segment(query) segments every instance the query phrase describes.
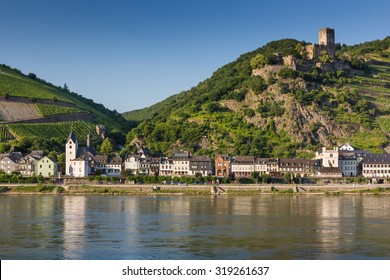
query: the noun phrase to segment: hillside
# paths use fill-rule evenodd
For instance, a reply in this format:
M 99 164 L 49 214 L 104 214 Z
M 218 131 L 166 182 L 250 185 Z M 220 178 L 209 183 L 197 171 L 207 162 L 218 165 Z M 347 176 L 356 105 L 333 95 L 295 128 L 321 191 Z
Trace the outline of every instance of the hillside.
M 189 90 L 173 96 L 148 108 L 126 113 L 126 118 L 141 123 L 127 135 L 127 144 L 131 150 L 135 143 L 147 145 L 152 152 L 170 154 L 176 149 L 185 149 L 198 154 L 232 153 L 238 155 L 247 155 L 283 157 L 293 156 L 310 157 L 318 147 L 337 145 L 347 142 L 362 149 L 370 149 L 374 152 L 389 151 L 390 125 L 390 37 L 353 46 L 337 45 L 337 61 L 350 70 L 340 70 L 326 73 L 313 66 L 309 71 L 296 71 L 280 65 L 275 54 L 301 56 L 300 49 L 307 44 L 290 38 L 272 42 L 254 51 L 242 55 L 235 61 L 220 68 L 208 79 Z M 255 57 L 260 54 L 265 61 L 263 65 L 254 67 Z M 252 70 L 256 70 L 257 75 L 252 75 Z
M 2 141 L 27 137 L 50 138 L 55 137 L 66 138 L 71 128 L 76 131 L 83 140 L 90 129 L 93 133 L 95 124 L 103 124 L 110 130 L 116 129 L 125 132 L 130 128 L 129 123 L 119 114 L 115 111 L 110 111 L 102 105 L 94 103 L 92 99 L 87 99 L 65 88 L 55 86 L 39 78 L 33 73 L 26 75 L 17 70 L 5 65 L 0 65 L 0 122 L 3 124 L 1 136 Z

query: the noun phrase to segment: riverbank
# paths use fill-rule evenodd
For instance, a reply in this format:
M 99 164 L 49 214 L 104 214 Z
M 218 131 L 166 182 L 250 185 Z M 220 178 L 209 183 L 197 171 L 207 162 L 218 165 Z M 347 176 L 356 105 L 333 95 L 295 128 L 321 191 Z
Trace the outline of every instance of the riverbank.
M 356 184 L 334 185 L 143 185 L 49 185 L 16 185 L 8 184 L 6 185 L 0 185 L 0 194 L 25 194 L 78 195 L 98 194 L 115 195 L 209 195 L 213 194 L 218 195 L 260 195 L 279 194 L 302 195 L 316 194 L 329 195 L 356 194 L 390 194 L 390 184 Z

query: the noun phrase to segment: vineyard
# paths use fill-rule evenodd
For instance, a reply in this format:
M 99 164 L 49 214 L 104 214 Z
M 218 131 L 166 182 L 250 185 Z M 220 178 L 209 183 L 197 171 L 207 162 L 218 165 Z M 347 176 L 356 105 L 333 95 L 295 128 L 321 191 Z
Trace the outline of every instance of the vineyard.
M 8 124 L 7 126 L 9 130 L 19 137 L 28 137 L 53 138 L 61 138 L 66 140 L 71 130 L 75 133 L 76 137 L 81 140 L 86 139 L 88 132 L 94 132 L 94 124 L 89 122 L 81 121 L 76 121 L 74 122 L 45 123 L 35 124 Z
M 40 114 L 45 117 L 48 116 L 56 115 L 69 114 L 80 113 L 85 112 L 85 111 L 79 108 L 67 107 L 57 106 L 53 105 L 41 104 L 35 104 L 36 107 Z
M 27 77 L 17 76 L 10 72 L 1 68 L 0 75 L 0 93 L 4 96 L 8 95 L 13 96 L 32 98 L 43 99 L 50 99 L 57 98 L 55 99 L 69 102 L 69 100 L 61 95 L 59 92 L 42 84 L 28 78 Z
M 0 141 L 9 140 L 10 140 L 14 139 L 13 135 L 10 133 L 6 126 L 3 125 L 0 132 L 1 133 L 0 136 Z

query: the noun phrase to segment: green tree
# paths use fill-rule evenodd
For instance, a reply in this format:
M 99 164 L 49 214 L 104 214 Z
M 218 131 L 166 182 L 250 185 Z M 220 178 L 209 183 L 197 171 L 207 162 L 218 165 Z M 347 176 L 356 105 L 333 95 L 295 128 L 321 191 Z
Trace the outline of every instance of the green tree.
M 106 138 L 103 142 L 100 149 L 100 153 L 105 155 L 109 155 L 113 152 L 113 148 L 111 143 L 109 139 L 110 138 Z
M 322 50 L 321 55 L 319 58 L 320 62 L 325 63 L 332 63 L 333 61 L 332 57 L 325 51 L 323 51 Z
M 66 166 L 66 157 L 65 153 L 61 153 L 60 155 L 59 153 L 57 160 L 58 160 L 58 164 L 60 168 L 62 174 L 63 174 L 67 173 L 65 172 Z
M 261 54 L 257 54 L 256 56 L 251 59 L 250 64 L 252 68 L 252 69 L 256 69 L 261 68 L 268 64 L 269 64 L 269 62 L 267 58 L 263 55 Z

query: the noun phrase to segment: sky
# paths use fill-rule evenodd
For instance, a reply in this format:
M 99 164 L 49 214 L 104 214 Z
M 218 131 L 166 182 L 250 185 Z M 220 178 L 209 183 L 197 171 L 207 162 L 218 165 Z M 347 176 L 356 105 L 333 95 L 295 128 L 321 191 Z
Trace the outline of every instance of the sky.
M 6 64 L 25 73 L 35 73 L 38 77 L 61 87 L 66 83 L 69 89 L 119 112 L 123 112 L 150 106 L 170 96 L 191 88 L 209 77 L 220 67 L 236 59 L 242 54 L 256 49 L 271 41 L 286 38 L 318 43 L 318 30 L 325 27 L 335 28 L 336 42 L 349 45 L 390 37 L 390 0 L 352 1 L 308 1 L 216 0 L 34 0 L 0 0 L 0 64 Z

